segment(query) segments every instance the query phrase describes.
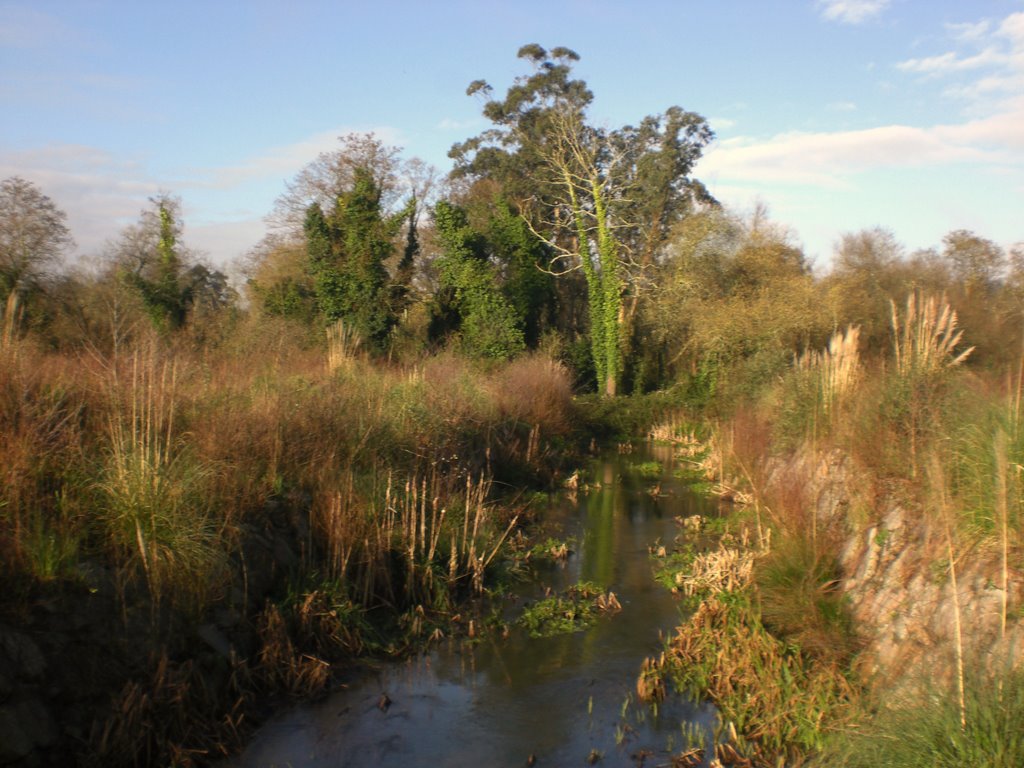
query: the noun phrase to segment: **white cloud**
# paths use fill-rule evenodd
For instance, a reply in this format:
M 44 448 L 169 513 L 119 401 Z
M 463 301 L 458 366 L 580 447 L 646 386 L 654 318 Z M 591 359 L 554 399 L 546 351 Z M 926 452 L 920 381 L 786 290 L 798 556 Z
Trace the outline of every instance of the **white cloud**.
M 20 176 L 35 184 L 68 214 L 68 224 L 81 253 L 94 253 L 126 223 L 136 217 L 149 196 L 159 192 L 160 186 L 137 161 L 119 159 L 98 148 L 80 145 L 59 145 L 55 144 L 22 151 L 0 151 L 0 177 Z
M 897 64 L 897 68 L 905 71 L 926 74 L 942 74 L 977 69 L 1008 62 L 1008 57 L 993 48 L 987 48 L 974 56 L 962 57 L 952 51 L 936 56 L 917 59 L 910 59 Z
M 1003 138 L 1007 125 L 987 123 L 975 126 L 970 125 L 927 129 L 896 125 L 854 131 L 807 133 L 785 133 L 766 139 L 741 138 L 722 142 L 710 149 L 697 169 L 698 176 L 722 179 L 728 183 L 743 181 L 778 184 L 805 185 L 825 189 L 835 189 L 849 186 L 858 174 L 870 169 L 924 167 L 964 162 L 997 163 L 1003 158 L 997 149 L 971 144 L 982 135 L 990 136 L 992 143 Z
M 188 244 L 210 254 L 212 260 L 220 265 L 250 249 L 267 229 L 262 217 L 269 212 L 276 195 L 285 190 L 283 184 L 317 156 L 338 146 L 338 138 L 352 131 L 344 127 L 318 133 L 292 144 L 273 147 L 236 165 L 182 169 L 172 176 L 158 177 L 146 166 L 146 158 L 124 159 L 98 147 L 71 144 L 54 144 L 22 150 L 0 150 L 0 179 L 18 175 L 34 183 L 68 215 L 68 225 L 77 243 L 79 255 L 96 254 L 129 223 L 135 221 L 150 197 L 164 190 L 182 197 L 185 207 L 185 239 Z M 386 144 L 397 144 L 400 135 L 391 128 L 380 128 L 373 131 Z
M 852 112 L 857 110 L 857 106 L 856 103 L 849 101 L 840 101 L 829 103 L 826 107 L 829 111 L 840 112 Z
M 947 95 L 975 102 L 1015 96 L 1024 90 L 1024 12 L 1017 12 L 1009 15 L 995 26 L 988 20 L 946 25 L 954 41 L 954 49 L 930 56 L 905 60 L 895 65 L 902 71 L 938 78 L 943 77 L 951 79 L 952 83 L 946 90 Z
M 481 118 L 472 118 L 465 120 L 459 120 L 451 118 L 444 118 L 435 125 L 435 129 L 443 131 L 463 131 L 478 128 L 482 123 Z
M 226 188 L 257 180 L 286 180 L 292 177 L 321 154 L 338 148 L 339 138 L 349 133 L 372 133 L 387 145 L 401 145 L 401 132 L 386 126 L 365 130 L 343 127 L 320 132 L 295 143 L 270 148 L 258 155 L 248 159 L 239 164 L 219 167 L 194 169 L 191 178 L 184 183 L 207 187 Z
M 975 23 L 968 22 L 960 23 L 949 23 L 945 24 L 946 29 L 957 39 L 970 42 L 983 39 L 991 27 L 991 23 L 989 19 L 985 19 Z
M 825 19 L 848 24 L 859 24 L 876 16 L 886 9 L 889 4 L 890 0 L 818 0 L 817 5 Z

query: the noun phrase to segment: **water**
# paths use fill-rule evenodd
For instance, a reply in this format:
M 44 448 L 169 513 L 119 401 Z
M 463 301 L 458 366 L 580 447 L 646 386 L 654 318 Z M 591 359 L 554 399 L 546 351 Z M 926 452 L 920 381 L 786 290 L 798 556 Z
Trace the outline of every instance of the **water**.
M 650 491 L 657 481 L 640 479 L 630 466 L 654 458 L 671 470 L 671 452 L 655 448 L 641 453 L 609 457 L 595 464 L 588 480 L 601 488 L 579 496 L 578 504 L 560 498 L 546 515 L 547 533 L 576 540 L 566 562 L 538 564 L 531 579 L 506 601 L 504 608 L 511 619 L 520 613 L 525 602 L 584 579 L 616 592 L 622 612 L 603 616 L 588 630 L 535 640 L 516 627 L 505 640 L 492 632 L 479 642 L 444 641 L 427 655 L 361 672 L 346 688 L 321 702 L 288 711 L 265 725 L 235 765 L 239 768 L 302 767 L 525 766 L 532 755 L 539 767 L 582 765 L 600 754 L 600 766 L 664 765 L 688 743 L 686 731 L 708 739 L 716 718 L 713 708 L 671 696 L 656 708 L 635 702 L 635 684 L 643 659 L 662 650 L 661 633 L 668 635 L 681 619 L 675 597 L 654 581 L 648 549 L 655 541 L 670 542 L 680 532 L 674 517 L 714 513 L 706 501 L 691 494 L 668 474 L 661 478 L 659 497 Z M 383 693 L 392 701 L 385 709 L 379 706 Z

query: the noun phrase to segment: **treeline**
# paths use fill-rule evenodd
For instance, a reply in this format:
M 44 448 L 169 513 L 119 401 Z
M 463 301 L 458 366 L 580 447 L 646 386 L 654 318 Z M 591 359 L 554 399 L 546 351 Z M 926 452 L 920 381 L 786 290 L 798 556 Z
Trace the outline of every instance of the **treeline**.
M 1021 341 L 1024 246 L 1009 251 L 965 229 L 951 231 L 935 249 L 909 253 L 883 228 L 842 235 L 827 274 L 815 273 L 792 234 L 772 222 L 761 208 L 744 217 L 723 209 L 691 173 L 712 135 L 704 118 L 676 107 L 615 131 L 592 126 L 585 115 L 593 96 L 583 81 L 572 78 L 573 51 L 526 46 L 519 55 L 533 66 L 499 100 L 482 80 L 471 85 L 493 127 L 451 149 L 455 169 L 446 177 L 371 136 L 349 135 L 296 176 L 268 218 L 272 230 L 242 264 L 244 286 L 232 282 L 184 246 L 180 201 L 162 195 L 87 268 L 60 271 L 56 257 L 72 242 L 61 211 L 35 186 L 18 178 L 4 181 L 0 285 L 9 315 L 5 333 L 28 332 L 52 348 L 114 351 L 147 328 L 204 347 L 230 347 L 254 327 L 279 329 L 304 344 L 323 344 L 323 328 L 340 323 L 350 339 L 375 356 L 410 360 L 449 347 L 471 358 L 505 360 L 538 348 L 568 365 L 578 391 L 596 390 L 608 395 L 678 388 L 690 402 L 724 407 L 783 371 L 802 350 L 820 348 L 834 331 L 857 324 L 865 352 L 888 350 L 893 302 L 914 291 L 946 296 L 969 332 L 975 366 L 998 367 L 1015 359 Z

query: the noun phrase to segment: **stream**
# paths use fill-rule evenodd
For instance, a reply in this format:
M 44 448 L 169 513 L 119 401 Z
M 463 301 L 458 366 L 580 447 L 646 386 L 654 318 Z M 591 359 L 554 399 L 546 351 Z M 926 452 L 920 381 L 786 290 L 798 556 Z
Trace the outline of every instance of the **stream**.
M 635 683 L 644 658 L 661 652 L 662 641 L 680 622 L 679 604 L 667 589 L 655 582 L 648 548 L 658 540 L 669 545 L 679 532 L 676 516 L 718 514 L 713 503 L 692 493 L 670 473 L 674 464 L 670 447 L 644 446 L 630 454 L 607 456 L 594 462 L 585 479 L 592 489 L 580 492 L 576 503 L 564 495 L 553 496 L 538 541 L 547 536 L 570 540 L 570 556 L 561 562 L 534 561 L 531 578 L 514 587 L 502 603 L 512 630 L 506 639 L 491 630 L 478 641 L 444 640 L 420 657 L 361 670 L 347 686 L 322 701 L 288 710 L 264 725 L 244 753 L 229 764 L 237 768 L 472 766 L 566 766 L 594 764 L 605 766 L 665 765 L 693 740 L 709 744 L 717 718 L 713 706 L 688 701 L 671 694 L 657 707 L 635 702 Z M 623 610 L 603 616 L 584 631 L 534 639 L 513 622 L 526 604 L 543 596 L 545 586 L 557 592 L 583 579 L 615 592 Z M 639 476 L 638 463 L 658 461 L 664 468 L 661 478 Z M 391 700 L 388 706 L 380 707 L 382 693 Z

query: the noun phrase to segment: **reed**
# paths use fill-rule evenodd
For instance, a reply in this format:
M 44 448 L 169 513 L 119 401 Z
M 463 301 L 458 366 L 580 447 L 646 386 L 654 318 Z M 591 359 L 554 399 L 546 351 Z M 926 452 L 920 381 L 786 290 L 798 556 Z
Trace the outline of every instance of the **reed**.
M 908 294 L 903 313 L 899 312 L 895 302 L 890 299 L 892 337 L 896 370 L 901 377 L 924 376 L 934 374 L 961 364 L 974 350 L 973 346 L 957 351 L 957 347 L 962 339 L 963 331 L 957 328 L 958 322 L 957 314 L 946 300 L 932 295 L 925 296 L 916 291 Z
M 215 519 L 207 490 L 214 469 L 196 460 L 181 442 L 175 423 L 179 369 L 176 361 L 164 358 L 156 345 L 134 354 L 124 375 L 116 363 L 110 368 L 107 425 L 108 444 L 102 474 L 95 487 L 103 502 L 99 512 L 109 543 L 117 559 L 130 571 L 141 570 L 155 602 L 163 598 L 190 599 L 201 603 L 223 573 L 224 554 L 218 542 L 223 532 Z
M 813 412 L 811 430 L 812 434 L 817 432 L 819 423 L 823 429 L 830 429 L 840 404 L 853 393 L 861 374 L 859 348 L 860 326 L 848 326 L 845 331 L 835 333 L 824 350 L 804 352 L 796 361 L 797 370 L 807 374 L 811 384 L 811 400 Z
M 11 290 L 6 298 L 3 315 L 0 319 L 0 350 L 6 352 L 12 350 L 16 341 L 21 318 L 21 310 L 19 293 L 15 290 Z
M 361 345 L 362 341 L 358 333 L 340 319 L 326 327 L 327 347 L 327 367 L 330 374 L 341 368 L 349 366 L 355 358 Z

